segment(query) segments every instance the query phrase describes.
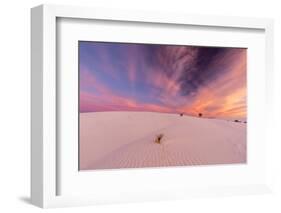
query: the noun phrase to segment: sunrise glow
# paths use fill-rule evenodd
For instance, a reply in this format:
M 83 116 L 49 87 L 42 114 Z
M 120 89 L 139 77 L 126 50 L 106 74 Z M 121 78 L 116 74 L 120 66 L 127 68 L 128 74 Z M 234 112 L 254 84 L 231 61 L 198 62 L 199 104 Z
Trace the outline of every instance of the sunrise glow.
M 238 119 L 246 119 L 247 115 L 247 94 L 246 85 L 247 49 L 239 48 L 200 47 L 188 46 L 163 45 L 147 44 L 135 44 L 92 42 L 79 41 L 79 50 L 80 100 L 80 112 L 127 111 L 145 111 L 171 113 L 184 113 L 188 115 L 197 116 L 200 112 L 205 117 L 209 118 Z

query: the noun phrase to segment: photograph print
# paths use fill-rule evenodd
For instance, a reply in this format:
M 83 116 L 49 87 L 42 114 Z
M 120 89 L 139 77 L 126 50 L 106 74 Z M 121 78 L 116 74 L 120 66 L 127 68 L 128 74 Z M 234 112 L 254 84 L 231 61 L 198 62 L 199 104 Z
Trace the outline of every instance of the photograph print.
M 78 44 L 79 103 L 79 170 L 119 169 L 134 168 L 194 166 L 230 164 L 247 164 L 247 48 L 195 46 L 162 44 L 151 44 L 79 41 Z

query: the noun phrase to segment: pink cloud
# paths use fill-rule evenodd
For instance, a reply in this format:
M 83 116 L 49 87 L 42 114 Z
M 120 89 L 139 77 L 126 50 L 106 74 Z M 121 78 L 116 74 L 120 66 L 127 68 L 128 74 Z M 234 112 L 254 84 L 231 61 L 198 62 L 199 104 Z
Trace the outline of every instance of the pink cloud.
M 132 99 L 119 96 L 113 94 L 103 95 L 100 96 L 85 92 L 80 92 L 80 111 L 82 112 L 93 111 L 145 111 L 166 112 L 172 112 L 172 109 L 158 105 L 154 104 L 150 104 L 142 103 L 136 101 Z
M 199 83 L 188 78 L 201 70 L 191 69 L 197 66 L 198 54 L 198 48 L 166 46 L 164 51 L 160 51 L 155 55 L 156 61 L 160 66 L 147 66 L 137 54 L 133 47 L 126 52 L 127 56 L 125 57 L 127 61 L 123 64 L 124 70 L 120 69 L 119 74 L 126 73 L 125 79 L 129 85 L 128 89 L 134 91 L 137 78 L 140 77 L 143 85 L 148 85 L 151 92 L 147 95 L 157 100 L 161 104 L 153 104 L 143 103 L 135 99 L 125 96 L 110 88 L 111 84 L 104 84 L 92 74 L 93 72 L 84 67 L 80 67 L 80 106 L 81 112 L 90 111 L 146 111 L 169 112 L 184 112 L 188 114 L 197 116 L 199 112 L 204 114 L 205 117 L 215 117 L 226 118 L 231 117 L 240 118 L 245 118 L 247 109 L 246 104 L 246 50 L 241 49 L 241 52 L 233 51 L 226 52 L 222 57 L 217 57 L 208 67 L 209 73 L 198 77 L 208 79 Z M 112 63 L 108 62 L 108 54 L 101 51 L 101 64 L 105 73 L 113 78 L 119 78 L 116 74 Z M 182 95 L 183 88 L 181 86 L 183 76 L 186 77 L 185 85 L 188 89 L 190 84 L 196 84 L 191 92 L 186 95 Z M 213 68 L 220 70 L 216 76 L 211 72 Z M 138 74 L 138 67 L 141 67 L 139 77 Z M 208 80 L 209 76 L 215 77 Z
M 232 60 L 233 62 L 230 70 L 227 74 L 223 75 L 201 88 L 191 102 L 180 108 L 179 110 L 186 112 L 188 114 L 197 115 L 199 112 L 204 114 L 206 117 L 235 118 L 245 118 L 247 110 L 246 103 L 247 94 L 246 87 L 246 51 L 243 51 L 241 54 L 233 56 Z
M 95 77 L 87 68 L 83 67 L 80 70 L 80 90 L 94 89 L 97 93 L 103 94 L 105 95 L 109 95 L 113 92 L 110 89 L 103 84 L 98 81 Z

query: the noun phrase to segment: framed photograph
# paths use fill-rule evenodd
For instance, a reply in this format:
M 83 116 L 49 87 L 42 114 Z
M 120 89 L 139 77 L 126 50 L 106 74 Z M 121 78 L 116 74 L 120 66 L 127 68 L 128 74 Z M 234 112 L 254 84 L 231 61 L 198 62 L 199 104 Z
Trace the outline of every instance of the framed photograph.
M 43 5 L 31 9 L 32 90 L 31 199 L 33 204 L 43 207 L 86 205 L 103 203 L 134 202 L 149 200 L 159 200 L 206 196 L 236 195 L 270 192 L 270 166 L 267 157 L 266 149 L 270 144 L 270 134 L 272 122 L 273 36 L 273 20 L 267 19 L 186 15 L 187 14 L 165 14 L 149 12 L 117 10 L 63 6 Z

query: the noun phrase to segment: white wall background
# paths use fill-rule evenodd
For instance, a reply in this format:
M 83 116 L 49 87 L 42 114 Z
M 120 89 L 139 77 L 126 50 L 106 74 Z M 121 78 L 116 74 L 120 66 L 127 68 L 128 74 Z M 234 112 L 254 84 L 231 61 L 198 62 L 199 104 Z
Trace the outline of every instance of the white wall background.
M 280 71 L 281 65 L 279 58 L 281 54 L 281 4 L 279 0 L 233 0 L 229 1 L 225 0 L 153 0 L 101 0 L 82 0 L 78 1 L 70 0 L 43 1 L 35 0 L 10 0 L 1 2 L 0 13 L 0 24 L 1 28 L 0 35 L 0 92 L 1 96 L 0 111 L 0 163 L 1 167 L 0 182 L 0 212 L 36 212 L 41 210 L 29 204 L 29 197 L 30 159 L 29 155 L 30 143 L 30 108 L 30 15 L 30 8 L 43 3 L 70 4 L 75 5 L 104 7 L 172 12 L 182 12 L 194 14 L 207 14 L 260 17 L 269 17 L 275 19 L 275 112 L 275 119 L 274 140 L 271 147 L 274 153 L 271 158 L 274 171 L 274 193 L 270 195 L 249 196 L 203 199 L 195 199 L 180 201 L 159 202 L 153 203 L 123 204 L 103 206 L 85 207 L 67 209 L 69 212 L 81 211 L 86 212 L 176 212 L 240 212 L 281 212 L 281 154 L 281 142 L 279 122 L 281 118 L 281 75 Z M 53 209 L 46 211 L 60 212 L 66 209 Z

